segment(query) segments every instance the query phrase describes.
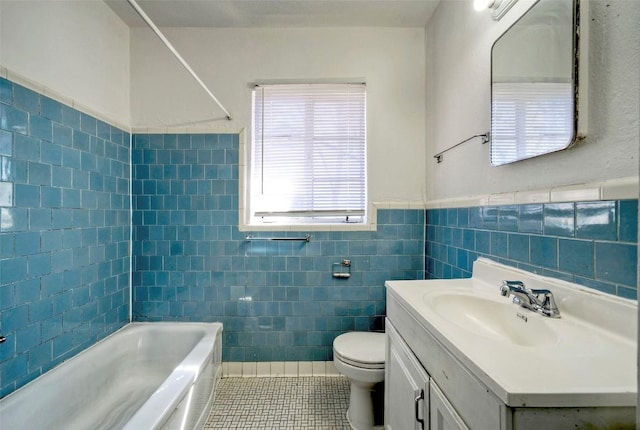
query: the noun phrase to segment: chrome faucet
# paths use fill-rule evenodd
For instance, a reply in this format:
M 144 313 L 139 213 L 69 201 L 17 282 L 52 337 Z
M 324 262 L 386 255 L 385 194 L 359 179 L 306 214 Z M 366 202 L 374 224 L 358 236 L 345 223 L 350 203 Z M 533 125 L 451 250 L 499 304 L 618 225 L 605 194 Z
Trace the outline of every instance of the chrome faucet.
M 522 281 L 516 281 L 504 280 L 500 288 L 501 295 L 507 297 L 513 294 L 513 303 L 542 315 L 553 318 L 560 318 L 560 312 L 557 307 L 552 291 L 545 289 L 530 289 L 526 287 Z

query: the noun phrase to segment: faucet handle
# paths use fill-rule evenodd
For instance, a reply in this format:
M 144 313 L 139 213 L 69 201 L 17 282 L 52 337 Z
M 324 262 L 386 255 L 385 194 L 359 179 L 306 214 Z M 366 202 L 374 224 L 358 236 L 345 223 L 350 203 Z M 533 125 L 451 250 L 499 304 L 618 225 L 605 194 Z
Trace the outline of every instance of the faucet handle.
M 548 316 L 555 318 L 560 318 L 560 312 L 555 301 L 554 295 L 550 290 L 546 289 L 532 289 L 531 293 L 537 296 L 540 303 L 541 312 Z M 542 299 L 538 298 L 542 295 Z
M 502 296 L 504 296 L 508 297 L 512 289 L 516 288 L 525 289 L 525 285 L 522 281 L 512 280 L 503 280 L 501 285 L 500 288 L 500 292 Z

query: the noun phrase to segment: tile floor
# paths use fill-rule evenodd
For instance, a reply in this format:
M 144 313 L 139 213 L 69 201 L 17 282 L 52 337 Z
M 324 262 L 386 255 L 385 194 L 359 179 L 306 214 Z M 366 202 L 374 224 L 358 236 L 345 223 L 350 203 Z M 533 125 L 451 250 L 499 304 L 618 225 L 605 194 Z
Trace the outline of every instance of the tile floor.
M 349 400 L 349 383 L 345 377 L 243 377 L 226 377 L 221 380 L 216 392 L 216 398 L 204 429 L 209 430 L 254 429 L 282 429 L 309 430 L 313 429 L 350 430 L 346 417 Z

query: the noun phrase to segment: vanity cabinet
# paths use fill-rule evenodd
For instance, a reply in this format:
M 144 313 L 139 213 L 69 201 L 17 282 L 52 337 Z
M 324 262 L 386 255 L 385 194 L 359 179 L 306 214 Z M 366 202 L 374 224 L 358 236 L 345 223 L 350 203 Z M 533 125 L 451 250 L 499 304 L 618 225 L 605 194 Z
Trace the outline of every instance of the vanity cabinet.
M 390 430 L 428 430 L 430 399 L 429 376 L 418 362 L 393 326 L 387 322 L 386 329 L 387 340 L 386 344 L 385 379 L 385 427 Z
M 448 429 L 511 430 L 505 426 L 507 411 L 505 405 L 498 400 L 486 386 L 481 383 L 424 328 L 393 296 L 388 294 L 387 299 L 387 310 L 388 316 L 386 324 L 388 354 L 386 365 L 390 370 L 385 376 L 385 423 L 388 429 L 422 429 L 422 427 L 395 427 L 392 420 L 393 414 L 415 417 L 409 411 L 415 403 L 407 401 L 413 392 L 413 386 L 406 384 L 394 369 L 400 367 L 393 362 L 398 360 L 398 356 L 406 357 L 403 363 L 412 363 L 426 374 L 429 386 L 428 394 L 431 411 L 428 406 L 424 413 L 426 418 L 424 429 Z M 393 411 L 387 408 L 401 407 L 400 402 L 393 399 L 399 392 L 403 392 L 402 385 L 405 393 L 402 402 L 404 410 Z M 395 350 L 403 353 L 390 354 Z M 412 367 L 405 364 L 405 368 Z
M 453 407 L 435 383 L 430 385 L 430 430 L 468 430 L 468 428 L 457 413 Z
M 451 404 L 428 374 L 391 323 L 387 320 L 386 325 L 387 342 L 386 347 L 385 387 L 385 427 L 389 430 L 469 430 L 462 419 L 456 412 Z
M 385 377 L 385 424 L 387 429 L 476 430 L 513 430 L 620 429 L 635 428 L 637 393 L 637 334 L 633 321 L 637 321 L 637 303 L 588 291 L 579 286 L 548 278 L 479 258 L 475 263 L 471 279 L 387 281 L 387 349 Z M 550 289 L 561 306 L 562 317 L 554 320 L 520 308 L 501 296 L 496 286 L 504 279 L 519 279 L 533 288 Z

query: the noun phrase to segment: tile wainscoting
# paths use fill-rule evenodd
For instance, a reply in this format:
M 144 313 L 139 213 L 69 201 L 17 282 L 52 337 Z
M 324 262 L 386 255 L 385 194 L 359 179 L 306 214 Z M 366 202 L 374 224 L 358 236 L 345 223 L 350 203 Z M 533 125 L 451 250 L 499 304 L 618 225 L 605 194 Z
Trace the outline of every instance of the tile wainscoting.
M 223 360 L 232 362 L 307 361 L 332 360 L 332 340 L 344 331 L 382 329 L 386 311 L 384 282 L 388 279 L 421 279 L 424 273 L 424 209 L 391 209 L 377 210 L 377 231 L 313 231 L 310 242 L 274 241 L 246 241 L 247 232 L 239 231 L 239 136 L 234 134 L 135 134 L 133 138 L 134 264 L 133 282 L 134 292 L 133 312 L 135 320 L 221 321 L 224 325 L 223 342 Z M 332 278 L 332 264 L 351 259 L 351 277 L 344 279 Z M 304 232 L 252 232 L 256 236 L 301 236 Z
M 426 278 L 447 278 L 470 277 L 473 261 L 480 255 L 526 270 L 570 281 L 611 294 L 637 300 L 637 266 L 638 200 L 607 200 L 602 201 L 486 206 L 427 210 L 427 233 L 425 253 Z
M 130 195 L 129 188 L 130 137 L 128 133 L 96 118 L 6 79 L 0 77 L 0 330 L 7 340 L 0 347 L 0 397 L 6 395 L 129 322 Z

